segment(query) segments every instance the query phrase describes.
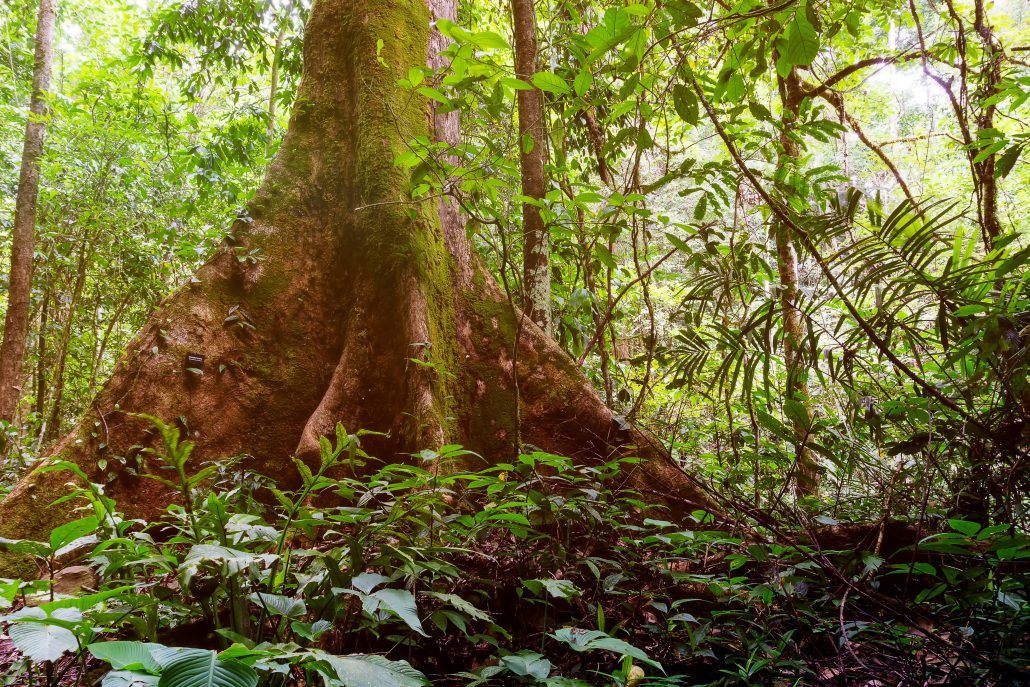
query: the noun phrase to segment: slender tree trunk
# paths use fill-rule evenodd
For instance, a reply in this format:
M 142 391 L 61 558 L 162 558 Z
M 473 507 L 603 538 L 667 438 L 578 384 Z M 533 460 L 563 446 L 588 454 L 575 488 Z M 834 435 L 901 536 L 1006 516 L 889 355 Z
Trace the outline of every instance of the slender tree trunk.
M 979 110 L 976 120 L 977 136 L 994 129 L 994 116 L 998 105 L 985 102 L 997 95 L 1002 78 L 1001 65 L 1004 53 L 988 20 L 984 0 L 975 0 L 975 11 L 974 28 L 980 40 L 983 53 L 983 60 L 980 68 L 978 100 Z M 998 213 L 998 188 L 995 170 L 996 154 L 989 154 L 981 162 L 974 162 L 974 170 L 979 177 L 981 212 L 985 235 L 985 246 L 989 251 L 993 246 L 993 242 L 1001 234 L 1002 228 Z
M 89 384 L 89 395 L 92 396 L 96 394 L 98 376 L 102 367 L 105 354 L 112 334 L 126 308 L 130 305 L 135 294 L 133 290 L 127 289 L 122 299 L 119 303 L 115 311 L 110 317 L 99 340 L 98 349 L 91 368 Z
M 53 41 L 56 21 L 55 0 L 40 0 L 36 31 L 33 82 L 29 119 L 26 128 L 12 235 L 11 267 L 7 309 L 0 353 L 0 420 L 12 421 L 20 397 L 27 340 L 29 333 L 29 322 L 40 162 L 45 135 L 45 119 L 48 110 L 46 100 L 50 86 L 53 51 Z
M 265 155 L 269 155 L 276 129 L 276 100 L 278 96 L 279 78 L 281 63 L 282 48 L 289 20 L 289 15 L 292 9 L 292 2 L 287 4 L 276 38 L 273 51 L 267 111 L 268 123 L 266 134 Z
M 781 316 L 783 328 L 783 350 L 787 379 L 786 400 L 799 403 L 804 407 L 807 415 L 811 417 L 808 388 L 802 350 L 802 344 L 806 336 L 806 329 L 800 308 L 798 259 L 790 229 L 781 222 L 774 220 L 772 229 L 776 248 Z M 792 134 L 796 129 L 803 92 L 802 84 L 796 68 L 792 68 L 786 77 L 777 77 L 783 111 L 780 141 L 781 148 L 777 165 L 777 179 L 789 179 L 789 174 L 795 170 L 802 151 Z M 807 444 L 810 429 L 804 423 L 792 418 L 796 446 L 795 491 L 800 495 L 814 495 L 818 493 L 820 468 Z M 793 192 L 787 188 L 786 194 Z
M 56 352 L 57 356 L 54 374 L 52 379 L 53 397 L 46 430 L 43 436 L 44 444 L 60 436 L 62 423 L 62 408 L 64 392 L 64 377 L 77 310 L 80 304 L 88 270 L 88 264 L 92 257 L 88 249 L 92 242 L 91 237 L 83 237 L 77 257 L 76 276 Z
M 522 190 L 523 195 L 537 202 L 523 202 L 523 225 L 524 242 L 523 285 L 525 296 L 525 309 L 530 319 L 550 334 L 552 329 L 550 310 L 551 286 L 550 282 L 549 231 L 543 220 L 539 205 L 546 194 L 544 170 L 545 152 L 544 101 L 543 92 L 536 87 L 517 92 Z M 537 32 L 534 0 L 511 0 L 515 43 L 515 68 L 517 77 L 530 84 L 537 69 Z
M 198 273 L 198 279 L 163 301 L 133 342 L 78 427 L 55 447 L 52 454 L 74 462 L 96 481 L 98 459 L 109 454 L 150 461 L 142 447 L 155 445 L 151 427 L 134 413 L 144 412 L 171 421 L 181 417 L 195 446 L 191 467 L 226 456 L 248 454 L 247 468 L 264 473 L 286 488 L 298 480 L 290 455 L 317 460 L 319 440 L 341 423 L 349 430 L 368 429 L 385 433 L 362 441 L 366 451 L 385 461 L 404 461 L 420 449 L 458 442 L 492 462 L 512 458 L 519 430 L 527 443 L 586 462 L 605 461 L 624 454 L 646 458 L 627 477 L 630 485 L 653 488 L 704 508 L 705 496 L 645 433 L 620 427 L 573 362 L 542 329 L 521 319 L 473 251 L 454 204 L 397 203 L 410 195 L 411 178 L 392 162 L 417 135 L 456 142 L 459 121 L 393 84 L 415 66 L 438 64 L 443 38 L 430 32 L 430 18 L 454 17 L 454 0 L 322 0 L 315 4 L 306 30 L 304 74 L 287 134 L 250 208 L 252 221 L 234 226 L 235 246 L 223 246 Z M 0 536 L 40 537 L 69 514 L 67 508 L 44 507 L 66 492 L 67 475 L 37 471 L 23 479 L 0 505 Z M 174 497 L 161 485 L 123 470 L 105 488 L 130 517 L 151 517 Z M 268 259 L 255 264 L 237 261 L 235 249 L 260 250 Z M 0 577 L 14 565 L 0 560 Z
M 47 387 L 46 380 L 47 365 L 46 361 L 47 349 L 46 345 L 49 315 L 49 307 L 50 295 L 48 289 L 44 291 L 42 300 L 39 329 L 37 335 L 37 348 L 36 389 L 35 410 L 41 422 L 45 411 Z M 41 426 L 41 438 L 43 430 Z

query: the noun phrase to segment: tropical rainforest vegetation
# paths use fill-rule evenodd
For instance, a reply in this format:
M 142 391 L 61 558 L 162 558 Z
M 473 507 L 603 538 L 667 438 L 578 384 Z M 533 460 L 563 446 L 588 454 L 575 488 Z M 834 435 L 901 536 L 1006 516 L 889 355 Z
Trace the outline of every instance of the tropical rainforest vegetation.
M 313 0 L 6 0 L 0 7 L 0 473 L 0 684 L 189 687 L 495 685 L 1013 685 L 1030 683 L 1030 149 L 1030 7 L 1022 0 Z

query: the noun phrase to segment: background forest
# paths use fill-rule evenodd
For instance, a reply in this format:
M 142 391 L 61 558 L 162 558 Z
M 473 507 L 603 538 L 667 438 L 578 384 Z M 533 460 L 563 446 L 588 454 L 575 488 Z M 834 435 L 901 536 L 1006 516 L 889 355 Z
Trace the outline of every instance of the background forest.
M 447 195 L 461 206 L 470 238 L 511 301 L 555 337 L 624 424 L 643 428 L 664 445 L 714 507 L 672 515 L 646 506 L 675 496 L 620 489 L 631 456 L 590 467 L 527 445 L 509 462 L 472 474 L 437 475 L 427 464 L 463 453 L 459 446 L 426 446 L 413 465 L 383 464 L 358 476 L 352 465 L 374 461 L 343 428 L 290 492 L 226 460 L 196 473 L 185 468 L 191 446 L 170 418 L 157 419 L 165 481 L 182 495 L 159 524 L 122 519 L 101 485 L 82 480 L 83 517 L 44 541 L 3 539 L 0 544 L 38 559 L 43 580 L 0 582 L 10 644 L 0 644 L 0 683 L 250 687 L 257 684 L 397 685 L 440 684 L 1021 684 L 1030 681 L 1029 386 L 1030 224 L 1030 6 L 1023 0 L 847 0 L 711 3 L 604 0 L 461 0 L 457 20 L 435 26 L 450 42 L 448 67 L 391 74 L 397 89 L 461 114 L 460 143 L 411 139 L 393 163 L 411 177 L 410 194 L 390 201 L 413 209 Z M 296 102 L 309 0 L 59 0 L 40 180 L 27 352 L 16 413 L 0 420 L 0 489 L 6 491 L 82 419 L 146 318 L 231 236 L 277 152 Z M 0 309 L 6 309 L 16 194 L 33 78 L 37 0 L 5 0 L 0 14 Z M 244 246 L 233 249 L 240 264 L 258 265 L 268 257 Z M 82 561 L 71 555 L 89 537 L 96 546 Z M 346 508 L 314 498 L 324 492 L 344 497 Z M 542 165 L 542 183 L 532 188 L 532 164 Z

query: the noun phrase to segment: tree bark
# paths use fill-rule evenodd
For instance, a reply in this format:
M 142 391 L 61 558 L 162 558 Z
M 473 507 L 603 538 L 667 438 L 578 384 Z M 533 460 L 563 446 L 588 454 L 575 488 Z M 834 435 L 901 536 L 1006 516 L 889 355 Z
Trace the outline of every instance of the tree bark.
M 54 36 L 56 20 L 55 0 L 40 0 L 36 29 L 32 92 L 29 117 L 26 127 L 12 234 L 12 248 L 7 310 L 0 352 L 0 420 L 12 421 L 21 395 L 24 363 L 28 337 L 40 161 L 45 135 L 45 118 L 48 112 L 47 99 L 50 87 Z
M 526 312 L 529 318 L 550 335 L 552 329 L 550 306 L 551 295 L 549 247 L 549 231 L 543 220 L 539 205 L 546 195 L 544 168 L 545 153 L 544 98 L 541 89 L 534 88 L 517 91 L 522 194 L 536 202 L 525 202 L 522 206 L 524 246 L 523 271 L 523 286 Z M 514 32 L 515 71 L 518 78 L 530 84 L 537 69 L 537 32 L 534 0 L 512 0 L 512 12 Z
M 994 116 L 998 106 L 988 101 L 997 95 L 1002 77 L 1001 69 L 1004 52 L 988 20 L 984 0 L 976 0 L 974 7 L 975 13 L 974 28 L 981 41 L 983 56 L 980 67 L 978 101 L 979 111 L 975 119 L 978 139 L 983 134 L 994 130 Z M 985 247 L 988 251 L 993 248 L 994 241 L 1003 232 L 998 212 L 998 188 L 995 170 L 996 155 L 992 153 L 979 162 L 974 162 L 974 170 L 979 178 L 981 214 L 985 238 Z
M 783 328 L 783 351 L 787 380 L 786 399 L 800 403 L 811 418 L 808 387 L 805 374 L 802 345 L 806 335 L 806 327 L 800 310 L 798 260 L 791 231 L 783 222 L 774 219 L 772 228 L 776 248 L 781 316 Z M 777 77 L 783 112 L 780 140 L 781 146 L 777 163 L 776 179 L 786 179 L 797 166 L 801 151 L 794 134 L 797 126 L 804 89 L 796 67 L 792 67 L 786 77 Z M 820 467 L 808 445 L 809 428 L 796 419 L 792 419 L 796 448 L 796 463 L 793 481 L 796 493 L 800 495 L 818 495 Z
M 392 84 L 414 66 L 438 63 L 443 37 L 429 31 L 431 19 L 455 16 L 453 0 L 379 0 L 319 0 L 313 9 L 306 32 L 304 73 L 287 134 L 251 206 L 251 222 L 235 224 L 228 243 L 197 273 L 198 281 L 164 300 L 135 339 L 79 427 L 58 444 L 52 455 L 73 461 L 97 481 L 108 479 L 97 468 L 97 459 L 113 456 L 151 460 L 139 447 L 156 444 L 149 425 L 132 413 L 146 412 L 169 421 L 181 417 L 195 446 L 190 465 L 246 453 L 246 467 L 264 473 L 286 488 L 297 480 L 289 455 L 315 459 L 319 440 L 341 422 L 351 431 L 362 428 L 388 433 L 363 440 L 366 451 L 386 461 L 408 461 L 413 451 L 458 442 L 491 461 L 510 460 L 519 449 L 515 439 L 589 463 L 627 454 L 647 458 L 629 476 L 630 485 L 656 484 L 704 507 L 706 498 L 647 436 L 635 430 L 622 431 L 574 363 L 542 329 L 521 319 L 472 249 L 453 203 L 408 203 L 410 179 L 392 161 L 416 135 L 456 141 L 459 126 L 455 113 L 441 114 Z M 37 470 L 22 481 L 0 506 L 0 536 L 40 537 L 69 514 L 46 506 L 66 491 L 66 476 Z M 130 517 L 151 517 L 174 497 L 160 485 L 122 469 L 105 487 Z M 204 355 L 203 375 L 187 371 L 186 355 Z M 237 254 L 258 250 L 264 261 L 238 261 Z

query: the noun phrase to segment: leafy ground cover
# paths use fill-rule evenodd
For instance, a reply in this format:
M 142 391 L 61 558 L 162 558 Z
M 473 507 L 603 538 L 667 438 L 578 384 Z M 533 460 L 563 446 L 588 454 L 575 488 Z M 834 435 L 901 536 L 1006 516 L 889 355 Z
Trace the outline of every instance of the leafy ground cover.
M 564 686 L 619 685 L 852 684 L 1019 684 L 1026 679 L 1030 540 L 1002 526 L 986 527 L 953 518 L 931 533 L 898 523 L 850 526 L 821 515 L 805 520 L 798 512 L 740 513 L 727 501 L 721 514 L 695 512 L 688 527 L 663 518 L 663 507 L 623 487 L 633 458 L 580 467 L 559 456 L 536 452 L 479 472 L 454 472 L 447 463 L 469 456 L 457 445 L 421 454 L 416 465 L 380 464 L 361 449 L 360 436 L 338 429 L 335 443 L 323 439 L 320 465 L 297 464 L 299 484 L 289 490 L 220 462 L 189 476 L 185 468 L 192 447 L 173 426 L 156 423 L 163 439 L 162 473 L 146 476 L 178 491 L 178 502 L 152 523 L 123 519 L 100 485 L 82 483 L 74 497 L 83 503 L 82 517 L 53 531 L 48 541 L 3 540 L 4 549 L 35 558 L 44 579 L 0 583 L 6 637 L 0 647 L 4 684 L 200 687 L 325 684 L 334 687 L 520 684 Z

